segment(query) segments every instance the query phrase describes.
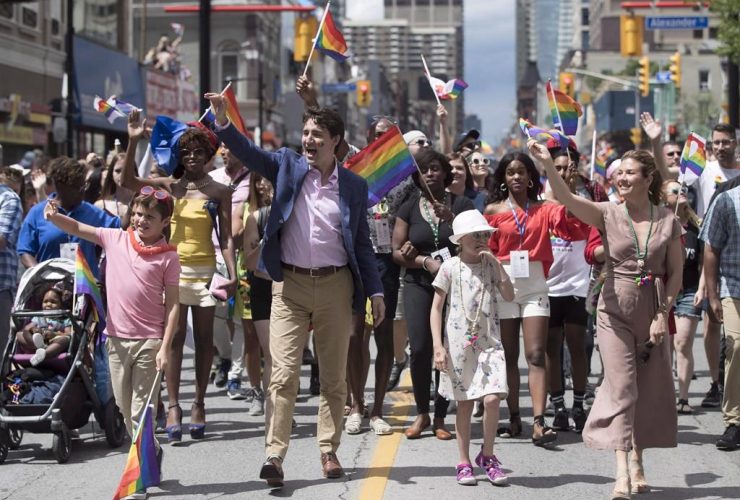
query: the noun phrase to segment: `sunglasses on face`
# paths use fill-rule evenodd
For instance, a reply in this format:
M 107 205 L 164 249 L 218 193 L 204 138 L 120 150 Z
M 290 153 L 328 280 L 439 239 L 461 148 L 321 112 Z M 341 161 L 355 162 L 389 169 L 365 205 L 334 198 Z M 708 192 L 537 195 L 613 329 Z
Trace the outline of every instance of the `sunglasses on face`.
M 432 141 L 427 139 L 420 139 L 411 144 L 415 144 L 419 146 L 420 147 L 425 147 L 427 146 L 431 148 L 432 146 Z
M 679 156 L 680 156 L 681 152 L 679 151 L 674 151 L 666 153 L 666 156 L 670 157 Z
M 474 166 L 478 166 L 481 165 L 486 166 L 490 165 L 490 160 L 487 158 L 474 158 L 469 160 L 469 163 Z
M 684 186 L 680 188 L 673 188 L 669 191 L 674 195 L 678 195 L 680 193 L 678 192 L 686 194 L 688 191 L 688 187 Z
M 469 142 L 463 145 L 462 148 L 471 150 L 472 151 L 481 146 L 481 142 L 479 141 L 472 141 L 474 142 Z
M 204 157 L 206 153 L 204 149 L 202 148 L 198 148 L 193 150 L 187 149 L 181 149 L 180 152 L 181 157 L 184 158 L 190 157 L 191 155 L 195 157 Z
M 491 232 L 486 232 L 480 231 L 478 232 L 474 232 L 470 234 L 470 235 L 474 241 L 487 241 L 490 237 Z

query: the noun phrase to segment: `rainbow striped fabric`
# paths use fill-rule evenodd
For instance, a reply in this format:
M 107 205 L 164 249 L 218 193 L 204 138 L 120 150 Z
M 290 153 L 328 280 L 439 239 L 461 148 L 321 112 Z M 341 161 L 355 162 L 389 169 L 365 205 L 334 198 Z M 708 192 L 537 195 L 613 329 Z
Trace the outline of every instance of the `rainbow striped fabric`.
M 595 156 L 594 162 L 594 173 L 601 175 L 604 178 L 606 178 L 606 162 L 607 158 L 600 153 Z
M 150 487 L 159 485 L 161 480 L 159 465 L 157 461 L 152 422 L 152 406 L 148 405 L 135 433 L 136 437 L 130 448 L 127 461 L 122 478 L 113 499 L 118 500 Z
M 566 135 L 575 135 L 577 131 L 579 117 L 583 114 L 580 104 L 564 93 L 553 88 L 548 80 L 546 87 L 548 101 L 553 121 L 554 127 L 558 128 Z
M 226 99 L 227 103 L 226 114 L 228 118 L 241 133 L 246 136 L 251 137 L 248 133 L 244 122 L 239 112 L 238 106 L 234 92 L 230 85 L 222 92 L 222 96 Z M 211 109 L 209 108 L 205 116 L 206 119 L 215 124 L 215 117 Z
M 92 300 L 93 313 L 95 316 L 98 331 L 102 332 L 104 330 L 106 323 L 105 309 L 100 290 L 97 285 L 97 282 L 85 258 L 80 246 L 78 246 L 76 255 L 75 274 L 75 284 L 74 295 L 83 294 L 90 296 Z
M 706 144 L 706 140 L 702 137 L 692 132 L 688 137 L 685 143 L 680 162 L 680 172 L 679 181 L 687 185 L 691 185 L 697 179 L 702 175 L 707 161 Z
M 364 178 L 368 185 L 368 209 L 376 204 L 392 189 L 404 180 L 416 170 L 416 164 L 407 147 L 399 128 L 395 126 L 389 130 L 359 153 L 345 163 L 345 167 Z
M 111 124 L 118 118 L 122 117 L 126 118 L 126 114 L 125 114 L 108 101 L 102 100 L 99 96 L 95 96 L 94 101 L 94 107 L 96 111 L 103 114 Z
M 323 24 L 320 28 L 315 41 L 314 48 L 320 51 L 338 61 L 343 61 L 355 54 L 349 53 L 345 39 L 341 32 L 336 28 L 330 11 L 327 10 Z
M 424 72 L 427 77 L 437 96 L 441 99 L 456 99 L 469 85 L 461 79 L 455 79 L 447 81 L 446 83 L 442 80 L 432 76 L 425 69 Z
M 562 150 L 566 150 L 570 143 L 570 139 L 560 131 L 555 129 L 547 130 L 544 129 L 532 124 L 527 120 L 520 118 L 519 122 L 521 130 L 525 135 L 532 136 L 544 136 L 549 139 L 554 139 L 558 141 Z

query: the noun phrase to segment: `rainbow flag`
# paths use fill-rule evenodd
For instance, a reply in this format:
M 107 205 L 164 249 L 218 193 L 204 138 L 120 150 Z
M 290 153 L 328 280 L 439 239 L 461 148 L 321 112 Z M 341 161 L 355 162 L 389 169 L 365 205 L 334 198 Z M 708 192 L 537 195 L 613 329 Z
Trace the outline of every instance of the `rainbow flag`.
M 101 293 L 96 280 L 85 258 L 80 246 L 78 246 L 76 255 L 75 274 L 75 284 L 74 295 L 83 294 L 90 296 L 92 300 L 93 313 L 95 316 L 98 331 L 103 331 L 105 327 L 106 323 L 105 309 Z
M 492 146 L 487 141 L 483 140 L 481 140 L 481 151 L 483 154 L 492 155 L 494 154 L 494 150 Z
M 95 96 L 94 101 L 94 107 L 97 112 L 104 114 L 104 115 L 111 124 L 118 118 L 122 117 L 126 118 L 126 115 L 109 102 L 102 100 L 99 96 Z
M 159 485 L 161 479 L 159 465 L 157 461 L 152 422 L 152 405 L 148 405 L 145 410 L 135 433 L 136 437 L 130 448 L 124 472 L 113 500 L 118 500 L 126 497 L 140 490 Z
M 348 52 L 348 48 L 344 37 L 340 31 L 336 28 L 330 11 L 326 10 L 324 21 L 317 34 L 315 41 L 314 48 L 320 51 L 338 61 L 343 61 L 355 55 Z
M 140 109 L 135 106 L 119 99 L 115 96 L 111 96 L 106 102 L 111 105 L 117 110 L 123 113 L 128 116 L 132 111 Z
M 413 173 L 416 169 L 415 162 L 407 147 L 399 128 L 395 126 L 389 130 L 376 140 L 345 163 L 345 167 L 364 178 L 368 185 L 368 209 L 376 204 L 391 190 Z
M 688 137 L 685 143 L 680 162 L 680 172 L 679 181 L 687 185 L 691 185 L 697 179 L 702 175 L 707 161 L 706 144 L 706 140 L 702 137 L 692 132 Z
M 606 167 L 607 157 L 601 153 L 597 153 L 594 162 L 594 173 L 601 175 L 602 177 L 606 179 Z
M 246 136 L 251 137 L 248 133 L 243 120 L 239 112 L 238 106 L 234 92 L 230 85 L 222 92 L 222 96 L 226 99 L 227 103 L 226 114 L 228 118 L 241 133 Z M 210 107 L 205 115 L 205 119 L 209 120 L 210 122 L 215 123 L 215 117 Z
M 445 82 L 442 80 L 432 76 L 428 72 L 425 66 L 424 72 L 436 94 L 441 99 L 456 99 L 469 85 L 461 79 L 455 79 Z
M 548 80 L 546 87 L 548 101 L 553 121 L 554 127 L 558 128 L 566 135 L 574 135 L 577 133 L 578 119 L 583 113 L 580 104 L 564 93 L 553 88 Z
M 547 130 L 544 129 L 532 124 L 527 120 L 520 118 L 519 122 L 521 130 L 525 135 L 532 136 L 544 136 L 549 139 L 554 139 L 559 142 L 562 150 L 566 150 L 570 143 L 570 139 L 560 131 L 555 129 Z
M 184 34 L 184 27 L 183 25 L 179 23 L 171 22 L 171 27 L 176 35 L 178 37 L 182 37 Z

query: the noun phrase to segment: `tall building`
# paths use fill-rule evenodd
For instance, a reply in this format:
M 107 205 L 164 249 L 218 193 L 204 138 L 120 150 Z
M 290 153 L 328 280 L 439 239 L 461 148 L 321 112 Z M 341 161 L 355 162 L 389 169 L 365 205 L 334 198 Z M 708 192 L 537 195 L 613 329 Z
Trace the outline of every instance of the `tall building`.
M 533 30 L 536 34 L 536 59 L 539 75 L 545 81 L 549 78 L 553 79 L 557 76 L 558 60 L 559 26 L 560 0 L 534 0 L 534 17 Z
M 536 59 L 535 47 L 536 43 L 536 35 L 533 29 L 533 18 L 534 14 L 533 7 L 534 5 L 533 0 L 516 0 L 516 47 L 516 81 L 517 85 L 522 81 L 527 70 L 528 62 Z
M 555 59 L 556 63 L 555 77 L 558 74 L 558 69 L 563 63 L 565 58 L 568 57 L 573 48 L 573 36 L 575 29 L 573 18 L 574 5 L 573 4 L 575 0 L 560 0 L 558 22 L 558 28 L 557 37 L 558 35 L 557 50 Z

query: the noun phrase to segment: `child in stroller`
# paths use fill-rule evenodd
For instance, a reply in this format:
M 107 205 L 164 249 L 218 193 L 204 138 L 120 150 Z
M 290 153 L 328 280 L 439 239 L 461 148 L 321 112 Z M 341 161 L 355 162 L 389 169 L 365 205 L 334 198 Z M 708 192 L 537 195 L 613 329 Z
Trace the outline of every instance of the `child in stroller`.
M 17 334 L 18 343 L 26 351 L 31 352 L 36 351 L 30 360 L 30 365 L 36 366 L 45 360 L 47 356 L 54 357 L 68 350 L 72 331 L 72 324 L 70 318 L 51 318 L 36 316 Z M 47 285 L 42 288 L 42 310 L 54 310 L 71 309 L 72 294 L 66 287 L 64 281 L 60 281 L 52 285 Z

